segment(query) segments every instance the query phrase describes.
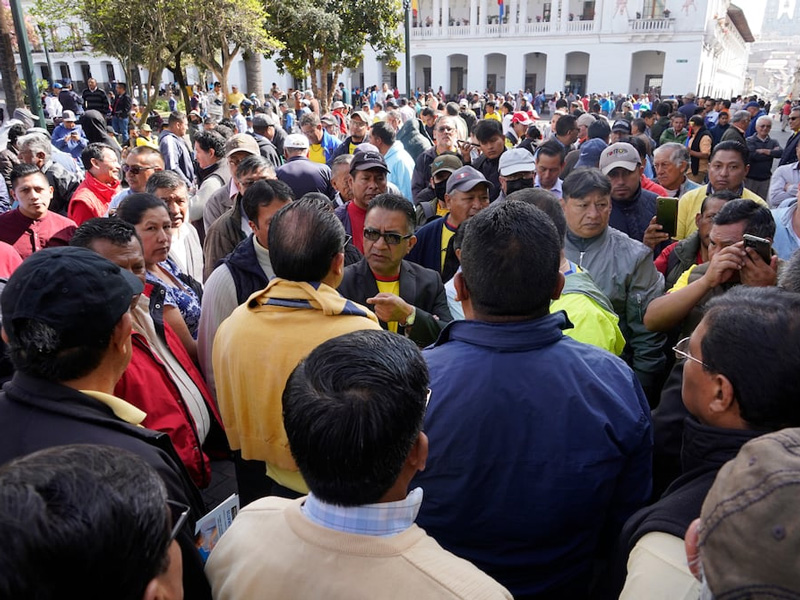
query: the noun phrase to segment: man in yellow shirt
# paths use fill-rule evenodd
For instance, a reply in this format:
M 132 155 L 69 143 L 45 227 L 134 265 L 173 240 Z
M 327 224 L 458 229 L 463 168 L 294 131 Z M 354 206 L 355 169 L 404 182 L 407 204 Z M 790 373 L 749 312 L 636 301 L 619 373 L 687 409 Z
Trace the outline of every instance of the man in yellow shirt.
M 240 106 L 245 97 L 243 93 L 239 91 L 238 87 L 234 85 L 231 89 L 232 91 L 227 96 L 227 101 L 229 105 L 234 105 L 238 107 Z
M 324 164 L 332 162 L 339 143 L 322 125 L 319 115 L 313 112 L 309 112 L 302 115 L 299 120 L 299 126 L 302 134 L 307 137 L 310 145 L 308 158 L 313 162 Z
M 452 320 L 441 278 L 435 271 L 403 260 L 417 240 L 414 234 L 415 212 L 413 207 L 404 197 L 394 194 L 382 194 L 370 201 L 364 224 L 364 257 L 357 263 L 347 267 L 339 291 L 346 298 L 373 308 L 382 326 L 393 332 L 405 334 L 422 348 L 434 342 L 445 325 Z
M 270 259 L 276 276 L 267 287 L 240 306 L 220 326 L 215 337 L 212 354 L 219 408 L 231 448 L 242 452 L 237 459 L 237 479 L 240 495 L 252 499 L 267 495 L 298 496 L 308 490 L 293 458 L 283 425 L 281 397 L 288 377 L 300 361 L 322 342 L 345 333 L 365 329 L 379 329 L 378 320 L 370 310 L 340 296 L 336 289 L 341 282 L 344 269 L 345 232 L 341 222 L 329 209 L 327 203 L 317 200 L 299 200 L 284 207 L 273 216 L 269 230 Z
M 495 120 L 502 123 L 502 118 L 496 110 L 496 101 L 491 100 L 485 103 L 485 108 L 486 112 L 484 116 L 485 119 L 490 119 Z
M 763 199 L 744 187 L 744 181 L 749 170 L 749 152 L 747 147 L 735 141 L 719 142 L 714 149 L 709 160 L 709 168 L 708 172 L 709 184 L 688 192 L 680 198 L 678 206 L 678 219 L 676 239 L 680 240 L 687 237 L 696 230 L 695 216 L 699 213 L 704 199 L 716 191 L 729 190 L 737 194 L 742 198 L 753 200 L 760 204 L 768 206 Z

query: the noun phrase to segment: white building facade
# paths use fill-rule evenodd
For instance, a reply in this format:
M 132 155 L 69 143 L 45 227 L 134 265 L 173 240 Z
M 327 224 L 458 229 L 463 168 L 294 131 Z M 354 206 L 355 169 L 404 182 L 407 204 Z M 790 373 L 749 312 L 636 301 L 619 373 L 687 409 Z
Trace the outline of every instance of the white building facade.
M 715 96 L 731 96 L 743 91 L 747 62 L 747 43 L 753 40 L 742 11 L 727 0 L 504 0 L 502 19 L 496 0 L 421 0 L 411 33 L 412 86 L 424 89 L 441 87 L 451 95 L 463 89 L 471 91 L 516 91 L 522 89 L 554 91 L 647 93 L 652 87 L 666 96 L 694 91 Z

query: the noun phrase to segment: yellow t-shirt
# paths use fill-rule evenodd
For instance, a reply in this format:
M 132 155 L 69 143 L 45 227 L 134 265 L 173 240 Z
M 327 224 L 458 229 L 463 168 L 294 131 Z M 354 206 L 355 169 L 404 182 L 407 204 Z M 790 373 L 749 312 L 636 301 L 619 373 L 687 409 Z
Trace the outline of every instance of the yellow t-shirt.
M 671 289 L 666 292 L 670 293 L 673 291 L 679 290 L 685 287 L 689 284 L 689 278 L 694 269 L 699 265 L 693 265 L 683 272 Z
M 239 106 L 245 98 L 245 95 L 241 91 L 236 93 L 229 93 L 227 97 L 227 101 L 229 105 L 234 105 Z
M 500 115 L 495 111 L 496 112 L 489 114 L 488 112 L 484 117 L 484 119 L 489 120 L 494 120 L 498 122 L 502 123 L 502 119 Z
M 399 279 L 392 281 L 382 281 L 376 279 L 376 284 L 379 292 L 392 294 L 399 297 L 400 293 L 400 288 Z M 387 329 L 397 334 L 398 330 L 398 321 L 387 322 Z
M 450 240 L 455 234 L 456 230 L 450 228 L 445 217 L 443 217 L 442 235 L 441 256 L 441 266 L 442 270 L 444 269 L 446 257 L 446 253 L 448 245 Z
M 447 208 L 443 206 L 437 201 L 437 205 L 436 215 L 442 217 L 446 216 L 449 212 Z
M 358 144 L 353 144 L 355 143 L 350 142 L 349 147 L 349 154 L 354 154 L 356 149 L 358 148 Z
M 321 144 L 311 144 L 309 152 L 309 159 L 313 162 L 324 164 L 326 164 L 325 155 L 324 150 Z
M 688 191 L 680 198 L 678 206 L 678 217 L 676 239 L 681 240 L 686 238 L 698 229 L 695 222 L 695 216 L 700 212 L 703 200 L 708 196 L 708 186 L 701 186 L 701 187 Z M 753 200 L 766 207 L 767 203 L 760 197 L 748 189 L 743 187 L 741 198 Z

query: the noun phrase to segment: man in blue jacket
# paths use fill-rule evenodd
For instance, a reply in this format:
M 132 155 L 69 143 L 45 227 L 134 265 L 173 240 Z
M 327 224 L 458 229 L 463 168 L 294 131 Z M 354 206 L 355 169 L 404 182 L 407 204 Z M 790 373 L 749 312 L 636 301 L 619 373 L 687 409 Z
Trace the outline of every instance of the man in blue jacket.
M 652 436 L 648 404 L 633 371 L 618 357 L 564 336 L 562 330 L 571 326 L 564 313 L 549 314 L 550 299 L 559 298 L 565 277 L 559 272 L 560 244 L 554 223 L 541 211 L 525 203 L 509 201 L 490 206 L 469 220 L 461 249 L 462 271 L 455 276 L 455 285 L 467 319 L 448 324 L 433 347 L 423 352 L 429 367 L 431 395 L 424 426 L 431 444 L 427 467 L 413 479 L 426 492 L 417 522 L 445 548 L 473 563 L 507 587 L 516 598 L 593 598 L 591 587 L 593 569 L 607 557 L 625 520 L 650 497 Z

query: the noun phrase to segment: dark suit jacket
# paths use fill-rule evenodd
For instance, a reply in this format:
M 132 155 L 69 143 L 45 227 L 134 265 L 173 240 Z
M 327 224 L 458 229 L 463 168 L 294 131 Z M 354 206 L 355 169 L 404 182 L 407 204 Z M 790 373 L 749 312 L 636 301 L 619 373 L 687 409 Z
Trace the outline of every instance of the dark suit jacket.
M 439 333 L 452 319 L 443 285 L 439 273 L 404 260 L 401 265 L 400 274 L 400 297 L 416 308 L 415 324 L 407 332 L 409 338 L 420 346 L 428 346 L 438 338 Z M 376 281 L 365 258 L 345 268 L 343 280 L 338 289 L 343 297 L 368 307 L 366 299 L 379 294 Z M 405 328 L 398 326 L 398 333 L 406 334 Z M 380 322 L 381 326 L 386 329 L 386 323 Z
M 792 163 L 797 162 L 796 148 L 799 140 L 800 140 L 800 132 L 796 132 L 790 137 L 784 150 L 781 158 L 779 162 L 779 166 Z

